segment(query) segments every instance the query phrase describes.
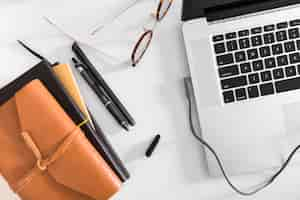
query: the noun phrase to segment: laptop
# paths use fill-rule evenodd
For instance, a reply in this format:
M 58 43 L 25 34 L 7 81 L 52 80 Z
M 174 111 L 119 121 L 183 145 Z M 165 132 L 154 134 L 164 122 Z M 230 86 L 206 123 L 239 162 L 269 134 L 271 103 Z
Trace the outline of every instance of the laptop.
M 183 0 L 183 33 L 196 101 L 202 136 L 218 153 L 229 175 L 237 175 L 257 173 L 261 171 L 279 169 L 294 146 L 300 143 L 300 26 L 300 0 Z M 210 175 L 217 176 L 222 175 L 215 159 L 207 150 L 206 155 Z

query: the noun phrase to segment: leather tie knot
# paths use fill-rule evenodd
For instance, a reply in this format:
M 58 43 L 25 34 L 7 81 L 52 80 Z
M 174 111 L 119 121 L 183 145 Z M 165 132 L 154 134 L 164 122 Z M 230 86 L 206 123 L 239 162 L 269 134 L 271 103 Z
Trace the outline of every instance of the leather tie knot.
M 46 171 L 48 167 L 46 164 L 44 164 L 43 160 L 37 160 L 37 165 L 38 169 L 42 171 Z
M 68 149 L 73 142 L 80 134 L 80 127 L 89 122 L 87 121 L 89 120 L 85 120 L 75 127 L 70 133 L 57 148 L 55 152 L 45 159 L 42 156 L 42 154 L 33 139 L 27 131 L 22 131 L 21 135 L 28 148 L 32 151 L 37 160 L 36 167 L 33 169 L 20 180 L 16 182 L 16 183 L 12 185 L 12 189 L 16 192 L 18 192 L 22 190 L 27 184 L 31 182 L 36 175 L 47 170 L 49 166 L 59 159 Z

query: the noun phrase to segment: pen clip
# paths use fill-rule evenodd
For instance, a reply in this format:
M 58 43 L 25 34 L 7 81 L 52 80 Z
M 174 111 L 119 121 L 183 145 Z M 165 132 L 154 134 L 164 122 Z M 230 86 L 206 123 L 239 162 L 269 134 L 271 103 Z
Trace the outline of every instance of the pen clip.
M 75 65 L 75 66 L 79 66 L 83 68 L 85 70 L 87 70 L 87 67 L 85 65 L 79 58 L 73 57 L 72 60 Z

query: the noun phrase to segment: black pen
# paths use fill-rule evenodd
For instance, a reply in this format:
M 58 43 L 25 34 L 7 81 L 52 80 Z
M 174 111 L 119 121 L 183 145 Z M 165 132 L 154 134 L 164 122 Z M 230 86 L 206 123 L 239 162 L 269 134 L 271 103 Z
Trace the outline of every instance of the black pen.
M 96 82 L 96 84 L 100 85 L 106 91 L 107 95 L 111 98 L 114 103 L 118 108 L 125 118 L 130 125 L 133 126 L 137 123 L 135 121 L 133 118 L 122 103 L 121 102 L 118 97 L 117 97 L 101 75 L 96 69 L 82 50 L 79 45 L 75 42 L 74 42 L 72 46 L 72 49 L 73 51 L 81 62 L 87 67 L 86 69 L 90 75 L 91 74 L 94 78 L 94 79 Z
M 86 70 L 86 68 L 84 65 L 84 64 L 78 62 L 76 58 L 72 58 L 73 63 L 74 61 L 75 67 L 78 71 L 79 71 L 81 75 L 85 80 L 91 88 L 96 94 L 110 113 L 111 113 L 116 120 L 125 130 L 129 131 L 129 125 L 127 121 L 122 114 L 114 104 L 111 100 L 109 96 L 108 96 L 103 88 L 98 86 L 95 82 L 90 76 Z

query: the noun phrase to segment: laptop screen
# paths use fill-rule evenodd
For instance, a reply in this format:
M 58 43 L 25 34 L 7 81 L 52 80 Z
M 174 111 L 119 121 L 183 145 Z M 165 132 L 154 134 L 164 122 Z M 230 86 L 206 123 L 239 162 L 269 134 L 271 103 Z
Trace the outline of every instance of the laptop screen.
M 298 3 L 300 3 L 300 0 L 184 0 L 183 7 L 183 15 L 182 20 L 188 20 L 200 17 L 207 17 L 209 21 L 211 21 L 241 15 L 260 11 L 270 9 L 286 6 Z
M 238 3 L 252 1 L 257 1 L 255 0 L 202 0 L 198 2 L 201 4 L 200 7 L 204 8 L 204 9 L 213 7 L 222 5 L 226 5 L 236 3 Z
M 201 17 L 205 16 L 205 10 L 221 6 L 227 5 L 238 4 L 242 2 L 256 1 L 258 0 L 183 0 L 183 10 L 182 19 L 185 20 L 193 19 L 194 18 Z M 259 0 L 262 1 L 264 0 Z

